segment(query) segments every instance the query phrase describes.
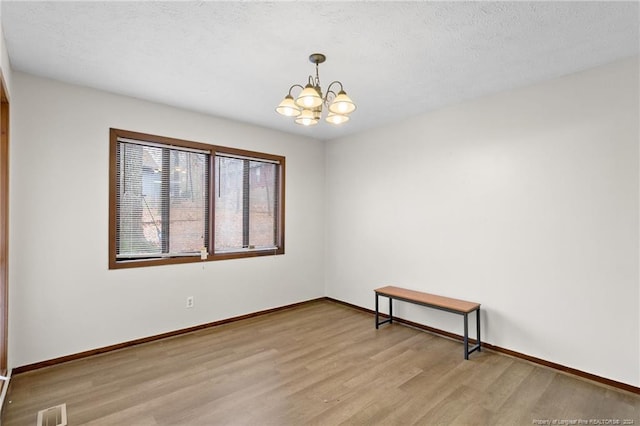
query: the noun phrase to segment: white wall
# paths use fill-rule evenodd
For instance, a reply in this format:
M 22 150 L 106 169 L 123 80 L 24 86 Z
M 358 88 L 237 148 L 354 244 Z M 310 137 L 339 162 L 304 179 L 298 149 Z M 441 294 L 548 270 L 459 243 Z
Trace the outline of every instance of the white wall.
M 371 309 L 374 305 L 374 288 L 390 284 L 480 302 L 483 307 L 483 341 L 635 386 L 640 386 L 639 197 L 639 121 L 638 57 L 570 76 L 454 106 L 369 132 L 328 142 L 326 149 L 326 295 Z M 461 334 L 462 318 L 442 312 L 398 304 L 397 315 Z
M 324 234 L 322 193 L 324 188 L 323 143 L 313 140 L 85 88 L 78 87 L 15 72 L 13 76 L 10 229 L 10 322 L 9 363 L 14 367 L 209 322 L 324 296 L 322 251 Z M 136 131 L 282 155 L 286 156 L 286 255 L 278 256 L 108 271 L 108 152 L 110 127 Z M 195 309 L 185 309 L 186 296 L 195 296 Z

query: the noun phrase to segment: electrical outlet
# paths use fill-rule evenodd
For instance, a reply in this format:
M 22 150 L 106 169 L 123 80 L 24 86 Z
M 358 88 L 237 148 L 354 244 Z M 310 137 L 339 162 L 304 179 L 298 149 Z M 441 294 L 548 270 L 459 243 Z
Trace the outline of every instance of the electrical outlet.
M 187 308 L 193 308 L 194 306 L 194 298 L 193 296 L 189 296 L 188 298 L 187 296 L 186 307 Z

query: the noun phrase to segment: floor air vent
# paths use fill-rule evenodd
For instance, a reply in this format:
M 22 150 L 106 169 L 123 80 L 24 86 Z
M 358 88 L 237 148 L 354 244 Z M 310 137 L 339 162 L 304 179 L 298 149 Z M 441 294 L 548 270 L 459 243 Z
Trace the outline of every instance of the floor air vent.
M 37 426 L 67 426 L 67 421 L 66 404 L 62 404 L 42 410 L 38 412 L 37 421 Z

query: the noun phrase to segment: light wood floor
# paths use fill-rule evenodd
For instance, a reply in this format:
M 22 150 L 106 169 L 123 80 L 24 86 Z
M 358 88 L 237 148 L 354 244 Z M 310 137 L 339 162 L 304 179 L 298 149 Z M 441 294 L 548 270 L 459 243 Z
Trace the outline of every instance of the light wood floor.
M 13 376 L 2 418 L 2 425 L 35 425 L 38 410 L 67 403 L 69 425 L 321 425 L 355 424 L 405 425 L 412 424 L 477 424 L 532 425 L 537 420 L 629 421 L 640 426 L 640 396 L 596 384 L 520 360 L 487 351 L 472 354 L 469 361 L 463 361 L 461 343 L 396 324 L 375 329 L 372 315 L 328 301 L 317 301 L 279 312 Z

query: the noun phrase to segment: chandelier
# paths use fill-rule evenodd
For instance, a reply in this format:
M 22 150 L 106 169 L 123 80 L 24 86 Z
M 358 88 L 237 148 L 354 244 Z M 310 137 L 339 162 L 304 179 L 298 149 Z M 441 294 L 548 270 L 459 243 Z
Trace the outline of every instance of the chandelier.
M 328 113 L 325 119 L 328 123 L 335 124 L 341 124 L 349 120 L 349 114 L 355 110 L 356 106 L 343 89 L 342 83 L 338 81 L 333 81 L 328 85 L 326 94 L 323 95 L 318 74 L 318 65 L 326 61 L 326 56 L 319 53 L 314 53 L 309 56 L 310 62 L 314 63 L 316 67 L 316 73 L 315 80 L 312 75 L 308 77 L 308 82 L 305 87 L 298 84 L 291 86 L 288 93 L 275 110 L 280 114 L 289 117 L 294 117 L 296 123 L 306 126 L 316 125 L 322 116 L 323 106 L 328 109 Z M 292 95 L 292 90 L 295 88 L 303 89 L 295 100 Z M 331 89 L 335 85 L 339 85 L 339 90 L 337 94 Z

